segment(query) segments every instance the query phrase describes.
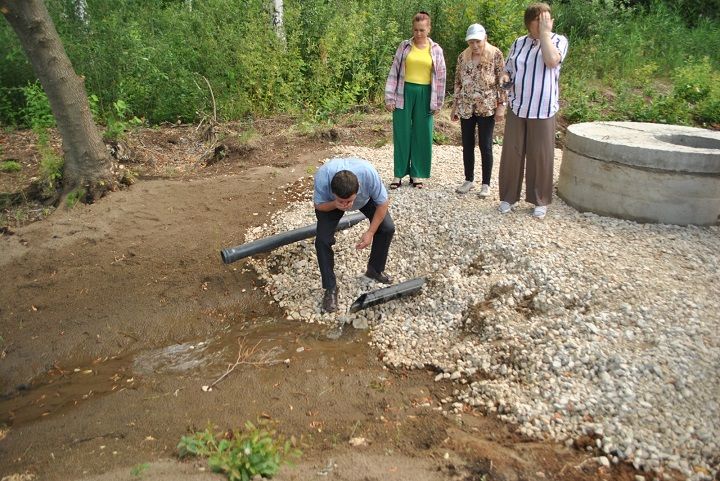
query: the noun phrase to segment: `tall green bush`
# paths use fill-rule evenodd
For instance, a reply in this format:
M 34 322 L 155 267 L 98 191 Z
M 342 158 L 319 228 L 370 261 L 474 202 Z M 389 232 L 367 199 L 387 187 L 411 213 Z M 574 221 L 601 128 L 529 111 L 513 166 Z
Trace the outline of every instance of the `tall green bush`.
M 655 3 L 645 8 L 630 7 L 604 0 L 589 0 L 585 2 L 563 2 L 554 6 L 557 31 L 565 33 L 570 37 L 570 51 L 564 63 L 561 81 L 564 107 L 561 113 L 571 122 L 599 120 L 626 120 L 685 124 L 720 125 L 718 110 L 717 76 L 720 71 L 720 21 L 701 20 L 692 28 L 686 25 L 677 10 L 662 3 Z
M 468 24 L 479 22 L 487 28 L 489 40 L 506 54 L 514 38 L 525 33 L 523 13 L 527 0 L 285 0 L 286 41 L 278 40 L 270 24 L 269 2 L 254 0 L 87 0 L 87 20 L 77 17 L 75 0 L 45 0 L 77 73 L 85 77 L 87 93 L 95 98 L 99 122 L 111 124 L 119 101 L 124 102 L 127 118 L 140 117 L 150 123 L 196 121 L 212 112 L 211 94 L 205 79 L 211 84 L 220 120 L 235 120 L 250 116 L 283 113 L 308 115 L 321 120 L 360 104 L 381 105 L 384 83 L 397 43 L 412 35 L 411 17 L 419 10 L 427 10 L 433 18 L 431 37 L 443 47 L 448 71 L 448 85 L 450 95 L 457 56 L 465 48 L 464 35 Z M 562 114 L 572 121 L 604 119 L 642 119 L 712 124 L 718 123 L 718 101 L 713 82 L 720 68 L 720 21 L 709 7 L 720 0 L 558 0 L 552 2 L 556 31 L 570 38 L 570 47 L 561 78 Z M 36 79 L 9 25 L 0 23 L 0 123 L 30 126 L 26 112 L 32 108 L 24 89 Z

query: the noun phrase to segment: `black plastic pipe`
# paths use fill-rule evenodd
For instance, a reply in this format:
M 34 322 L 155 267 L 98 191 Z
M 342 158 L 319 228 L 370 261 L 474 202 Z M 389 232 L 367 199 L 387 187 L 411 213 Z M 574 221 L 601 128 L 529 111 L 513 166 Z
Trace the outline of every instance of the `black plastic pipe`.
M 351 313 L 395 299 L 409 296 L 416 293 L 421 289 L 425 282 L 425 277 L 416 278 L 394 285 L 363 294 L 352 304 L 349 310 Z
M 317 223 L 283 233 L 260 239 L 235 247 L 224 249 L 221 252 L 222 259 L 225 264 L 229 264 L 246 257 L 259 253 L 269 251 L 282 246 L 315 236 L 317 229 Z M 367 218 L 361 213 L 357 213 L 347 216 L 343 216 L 337 226 L 337 231 L 346 229 Z

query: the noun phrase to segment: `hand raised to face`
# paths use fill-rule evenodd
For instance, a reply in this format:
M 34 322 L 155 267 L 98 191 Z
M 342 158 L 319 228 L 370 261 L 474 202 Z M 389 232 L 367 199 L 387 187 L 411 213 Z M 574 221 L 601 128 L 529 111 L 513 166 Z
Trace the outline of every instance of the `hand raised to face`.
M 345 199 L 340 198 L 336 196 L 335 201 L 335 208 L 342 211 L 347 211 L 352 208 L 353 203 L 356 196 L 354 195 L 349 198 Z
M 551 16 L 549 12 L 545 11 L 540 14 L 538 18 L 539 26 L 539 30 L 541 34 L 546 33 L 551 33 L 552 31 L 554 20 Z

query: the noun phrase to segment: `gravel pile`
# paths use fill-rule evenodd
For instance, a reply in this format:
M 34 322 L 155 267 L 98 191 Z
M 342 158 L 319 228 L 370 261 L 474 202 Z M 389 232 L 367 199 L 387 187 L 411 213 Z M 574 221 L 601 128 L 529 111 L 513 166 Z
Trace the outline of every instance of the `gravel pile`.
M 596 452 L 599 464 L 626 462 L 655 475 L 672 468 L 692 480 L 711 479 L 720 468 L 720 229 L 644 224 L 577 212 L 555 197 L 544 221 L 532 218 L 532 205 L 521 202 L 511 214 L 498 214 L 497 174 L 500 152 L 496 145 L 491 198 L 478 199 L 477 188 L 464 196 L 454 190 L 463 181 L 461 148 L 453 146 L 435 147 L 433 176 L 421 191 L 405 185 L 391 193 L 391 212 L 397 228 L 387 269 L 397 282 L 423 276 L 429 280 L 420 294 L 348 315 L 346 310 L 359 295 L 382 286 L 363 277 L 369 251 L 355 251 L 354 246 L 366 223 L 337 234 L 336 255 L 340 314 L 320 314 L 321 287 L 312 238 L 287 246 L 251 263 L 268 282 L 267 291 L 287 311 L 287 318 L 331 325 L 350 323 L 358 328 L 370 327 L 372 343 L 382 352 L 387 366 L 436 369 L 438 382 L 447 379 L 457 385 L 452 398 L 442 400 L 445 411 L 458 414 L 468 405 L 518 425 L 519 431 L 535 438 L 550 438 Z M 316 222 L 310 200 L 312 177 L 304 176 L 308 198 L 276 214 L 271 223 L 247 232 L 247 241 Z M 339 147 L 337 156 L 358 156 L 370 160 L 388 183 L 392 176 L 392 145 L 381 148 Z M 557 151 L 556 180 L 559 171 L 561 151 Z

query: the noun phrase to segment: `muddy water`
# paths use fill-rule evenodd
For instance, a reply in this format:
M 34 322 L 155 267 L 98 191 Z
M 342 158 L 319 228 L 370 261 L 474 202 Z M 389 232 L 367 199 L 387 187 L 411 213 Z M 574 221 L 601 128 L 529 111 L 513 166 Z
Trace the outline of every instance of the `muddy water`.
M 351 328 L 329 328 L 267 318 L 243 322 L 232 326 L 212 339 L 195 339 L 134 353 L 127 356 L 91 360 L 70 370 L 57 367 L 38 377 L 29 385 L 18 386 L 15 392 L 0 399 L 0 425 L 17 427 L 44 418 L 67 412 L 79 404 L 127 389 L 135 389 L 138 383 L 159 377 L 191 375 L 201 369 L 214 374 L 219 385 L 222 381 L 221 376 L 238 360 L 247 364 L 265 365 L 282 363 L 299 351 L 307 359 L 323 359 L 332 364 L 362 351 L 364 334 Z M 212 382 L 207 387 L 212 390 Z

